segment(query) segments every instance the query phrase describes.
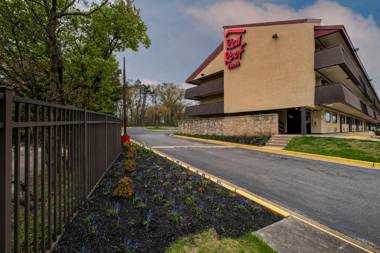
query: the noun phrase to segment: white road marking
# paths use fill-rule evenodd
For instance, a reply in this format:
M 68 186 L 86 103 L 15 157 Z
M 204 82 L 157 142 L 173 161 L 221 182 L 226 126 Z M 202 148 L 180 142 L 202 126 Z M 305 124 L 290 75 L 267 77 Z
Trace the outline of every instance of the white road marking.
M 222 149 L 231 148 L 235 148 L 232 146 L 225 146 L 201 145 L 179 145 L 177 146 L 153 146 L 150 148 L 161 149 L 168 149 L 185 148 L 217 148 Z

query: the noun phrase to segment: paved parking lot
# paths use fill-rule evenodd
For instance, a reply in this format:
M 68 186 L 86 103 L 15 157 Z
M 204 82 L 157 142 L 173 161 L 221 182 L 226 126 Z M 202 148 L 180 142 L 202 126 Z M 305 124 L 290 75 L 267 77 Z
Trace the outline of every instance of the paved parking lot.
M 380 170 L 373 170 L 312 160 L 291 157 L 229 147 L 222 148 L 217 146 L 173 137 L 165 132 L 158 132 L 148 131 L 143 128 L 131 128 L 128 133 L 138 141 L 155 148 L 175 158 L 192 165 L 233 183 L 278 204 L 358 240 L 366 242 L 380 249 Z

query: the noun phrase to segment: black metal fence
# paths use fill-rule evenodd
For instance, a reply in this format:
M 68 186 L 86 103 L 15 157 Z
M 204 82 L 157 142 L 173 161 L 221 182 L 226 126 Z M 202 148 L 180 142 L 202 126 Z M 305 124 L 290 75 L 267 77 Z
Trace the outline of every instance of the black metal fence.
M 0 86 L 0 252 L 44 252 L 50 249 L 62 233 L 65 224 L 71 219 L 81 203 L 85 200 L 107 169 L 120 154 L 122 150 L 120 138 L 121 122 L 118 118 L 108 115 L 68 106 L 64 106 L 26 98 L 15 96 L 11 90 Z

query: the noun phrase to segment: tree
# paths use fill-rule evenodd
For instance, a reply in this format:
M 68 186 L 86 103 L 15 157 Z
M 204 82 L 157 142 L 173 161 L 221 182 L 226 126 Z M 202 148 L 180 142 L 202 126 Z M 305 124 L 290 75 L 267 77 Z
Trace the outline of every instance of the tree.
M 72 103 L 92 109 L 110 112 L 116 110 L 116 104 L 120 94 L 118 64 L 114 54 L 129 48 L 137 52 L 141 43 L 145 47 L 149 47 L 150 41 L 147 35 L 147 27 L 141 19 L 139 11 L 134 5 L 132 0 L 116 0 L 111 3 L 105 0 L 87 6 L 86 1 L 72 0 L 5 0 L 0 2 L 0 29 L 1 35 L 0 58 L 0 82 L 14 86 L 18 93 L 41 99 L 66 103 Z M 81 4 L 81 8 L 77 7 Z
M 46 89 L 45 85 L 48 74 L 49 60 L 46 54 L 46 45 L 41 39 L 40 34 L 44 32 L 41 26 L 37 25 L 32 17 L 26 4 L 23 0 L 16 0 L 10 1 L 0 1 L 0 83 L 14 87 L 17 93 L 22 95 L 35 97 L 41 99 L 46 99 L 42 94 L 46 93 Z
M 127 95 L 128 121 L 131 125 L 153 125 L 157 126 L 161 124 L 166 125 L 176 125 L 177 123 L 183 116 L 185 105 L 184 100 L 184 90 L 173 84 L 166 83 L 157 85 L 151 85 L 145 84 L 138 80 L 134 81 L 129 81 Z M 118 110 L 121 111 L 121 106 Z
M 183 89 L 179 89 L 175 84 L 171 83 L 163 83 L 160 87 L 158 91 L 158 95 L 161 102 L 163 106 L 167 109 L 166 122 L 171 125 L 175 123 L 179 118 L 179 115 L 183 113 L 182 112 L 184 108 L 184 106 L 182 102 L 184 95 L 184 91 Z

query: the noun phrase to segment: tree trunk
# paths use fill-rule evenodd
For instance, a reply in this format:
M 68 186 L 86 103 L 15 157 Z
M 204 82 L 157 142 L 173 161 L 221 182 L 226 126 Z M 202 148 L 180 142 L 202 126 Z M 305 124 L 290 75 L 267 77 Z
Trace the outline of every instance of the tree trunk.
M 63 72 L 62 63 L 60 55 L 60 48 L 58 42 L 57 34 L 58 24 L 57 0 L 53 0 L 52 3 L 49 15 L 47 28 L 48 38 L 48 51 L 50 62 L 50 69 L 49 78 L 51 89 L 51 94 L 48 100 L 53 101 L 62 102 L 61 91 L 61 86 L 60 81 L 62 81 Z M 60 75 L 60 71 L 62 72 Z

